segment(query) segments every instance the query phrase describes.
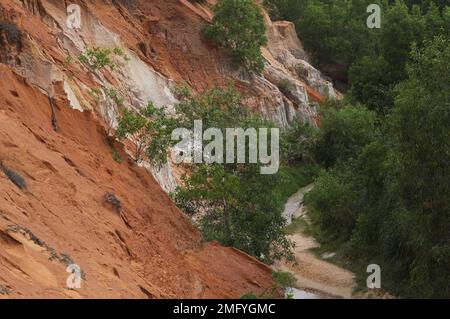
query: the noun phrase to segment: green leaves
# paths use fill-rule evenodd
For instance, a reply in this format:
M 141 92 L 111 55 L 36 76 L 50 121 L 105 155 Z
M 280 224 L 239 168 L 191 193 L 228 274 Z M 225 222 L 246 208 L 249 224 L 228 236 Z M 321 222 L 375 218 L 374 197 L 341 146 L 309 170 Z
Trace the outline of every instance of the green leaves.
M 112 50 L 107 48 L 87 48 L 86 51 L 78 56 L 79 61 L 84 64 L 88 65 L 90 69 L 94 71 L 108 67 L 114 69 L 118 64 L 114 61 L 114 56 L 118 56 L 122 57 L 125 61 L 129 61 L 129 57 L 125 55 L 122 49 L 116 47 Z
M 394 106 L 394 99 L 393 87 L 407 77 L 405 67 L 409 58 L 410 48 L 413 43 L 421 44 L 423 40 L 437 35 L 450 36 L 450 8 L 448 1 L 432 0 L 398 0 L 394 1 L 378 0 L 362 0 L 358 1 L 338 0 L 331 1 L 327 0 L 265 0 L 266 4 L 277 17 L 291 21 L 295 24 L 303 44 L 320 68 L 325 71 L 335 79 L 344 82 L 348 82 L 352 98 L 380 114 L 384 114 L 392 110 Z M 368 5 L 373 3 L 379 4 L 382 9 L 381 16 L 382 25 L 380 29 L 370 29 L 365 25 L 368 14 L 366 10 Z
M 279 194 L 277 189 L 282 182 L 279 175 L 261 175 L 259 164 L 225 164 L 195 165 L 188 166 L 189 176 L 184 176 L 183 185 L 179 187 L 173 196 L 175 203 L 187 213 L 193 215 L 201 216 L 199 223 L 206 240 L 216 240 L 225 245 L 233 246 L 267 262 L 284 257 L 291 257 L 291 244 L 286 238 L 283 230 L 284 220 L 281 215 L 283 200 Z M 242 104 L 240 96 L 231 84 L 227 89 L 212 89 L 185 99 L 176 106 L 177 120 L 179 126 L 191 129 L 195 120 L 202 119 L 204 130 L 213 127 L 225 132 L 226 128 L 249 128 L 270 127 L 274 124 L 262 120 L 259 116 L 252 114 L 246 106 Z
M 93 70 L 101 69 L 114 64 L 110 56 L 111 54 L 111 50 L 104 48 L 88 48 L 85 53 L 80 55 L 79 58 L 80 62 L 88 65 Z
M 154 164 L 158 165 L 167 162 L 167 150 L 173 141 L 170 140 L 171 132 L 175 127 L 176 123 L 174 119 L 168 117 L 164 108 L 157 108 L 153 103 L 149 103 L 147 107 L 137 112 L 125 109 L 119 119 L 119 124 L 115 135 L 120 139 L 130 138 L 135 144 L 135 161 L 140 162 L 145 153 Z
M 344 162 L 356 157 L 364 146 L 373 141 L 376 135 L 375 122 L 376 119 L 375 114 L 362 107 L 347 107 L 341 110 L 327 109 L 323 112 L 321 128 L 317 137 L 315 148 L 316 159 L 326 167 L 330 167 L 339 162 Z
M 353 108 L 328 112 L 324 117 L 318 140 L 319 158 L 331 167 L 318 178 L 314 190 L 306 196 L 313 220 L 317 223 L 324 238 L 341 240 L 344 246 L 349 243 L 351 255 L 357 263 L 369 263 L 376 260 L 384 270 L 383 286 L 402 297 L 431 297 L 448 298 L 450 294 L 450 231 L 450 116 L 450 41 L 447 37 L 439 36 L 418 45 L 414 45 L 411 54 L 411 61 L 406 68 L 408 77 L 395 88 L 395 107 L 378 132 L 373 130 L 373 114 Z
M 207 26 L 204 31 L 206 37 L 216 45 L 227 50 L 236 64 L 241 65 L 253 71 L 261 71 L 264 67 L 264 61 L 259 48 L 267 43 L 267 39 L 265 35 L 266 29 L 261 11 L 257 5 L 251 0 L 221 0 L 214 8 L 215 16 L 211 25 Z

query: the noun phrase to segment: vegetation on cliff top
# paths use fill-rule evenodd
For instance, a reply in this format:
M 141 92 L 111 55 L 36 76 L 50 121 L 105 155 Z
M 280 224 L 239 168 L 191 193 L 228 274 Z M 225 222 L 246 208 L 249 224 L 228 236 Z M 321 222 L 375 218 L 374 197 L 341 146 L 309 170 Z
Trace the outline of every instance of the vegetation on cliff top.
M 334 79 L 348 83 L 349 97 L 356 103 L 361 103 L 380 113 L 387 113 L 394 105 L 395 85 L 406 78 L 406 64 L 409 58 L 410 46 L 413 42 L 417 43 L 436 35 L 450 36 L 450 7 L 440 0 L 418 0 L 412 1 L 398 0 L 394 1 L 378 0 L 349 1 L 345 0 L 264 0 L 273 18 L 284 19 L 294 22 L 303 43 L 321 70 L 327 71 Z M 381 29 L 369 29 L 365 23 L 368 17 L 367 6 L 374 3 L 381 5 Z
M 212 24 L 207 26 L 204 31 L 206 37 L 211 40 L 214 44 L 226 50 L 237 65 L 241 65 L 253 71 L 261 71 L 264 67 L 264 60 L 261 53 L 261 46 L 265 45 L 267 41 L 266 34 L 266 28 L 261 10 L 252 0 L 228 0 L 224 1 L 219 1 L 214 8 L 215 15 L 213 19 Z

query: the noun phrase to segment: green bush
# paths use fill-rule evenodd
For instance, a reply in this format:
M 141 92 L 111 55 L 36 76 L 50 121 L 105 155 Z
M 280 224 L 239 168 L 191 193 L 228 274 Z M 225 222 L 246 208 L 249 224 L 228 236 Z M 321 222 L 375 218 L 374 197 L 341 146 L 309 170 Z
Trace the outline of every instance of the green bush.
M 383 288 L 402 297 L 445 298 L 450 297 L 450 232 L 450 193 L 449 189 L 450 171 L 450 139 L 448 127 L 450 120 L 450 51 L 449 38 L 436 37 L 412 48 L 411 61 L 407 67 L 408 78 L 396 87 L 395 107 L 378 132 L 364 131 L 365 116 L 354 118 L 355 125 L 343 125 L 341 111 L 333 111 L 320 130 L 319 137 L 331 132 L 327 139 L 319 138 L 322 147 L 332 159 L 333 167 L 320 175 L 315 187 L 306 197 L 314 224 L 319 228 L 320 239 L 327 244 L 338 240 L 354 263 L 360 266 L 376 262 L 383 268 Z
M 241 65 L 253 71 L 261 71 L 264 67 L 264 60 L 261 53 L 261 47 L 267 43 L 267 39 L 265 35 L 266 28 L 260 8 L 251 0 L 220 0 L 214 8 L 215 15 L 211 25 L 205 27 L 205 36 L 216 45 L 224 49 L 229 53 L 236 64 Z
M 292 273 L 280 271 L 272 271 L 272 276 L 277 286 L 284 289 L 290 287 L 294 287 L 297 281 L 295 277 Z
M 310 124 L 299 121 L 295 121 L 284 133 L 281 140 L 281 154 L 283 163 L 290 165 L 297 165 L 300 163 L 312 163 L 314 155 L 313 153 L 315 129 Z
M 346 107 L 340 110 L 330 108 L 323 110 L 321 128 L 318 134 L 315 149 L 315 155 L 318 162 L 328 167 L 335 165 L 336 163 L 346 161 L 357 157 L 363 147 L 373 141 L 376 135 L 376 117 L 374 113 L 362 107 Z
M 355 227 L 358 212 L 357 201 L 358 195 L 352 187 L 351 181 L 348 180 L 348 176 L 341 172 L 336 171 L 334 172 L 322 172 L 316 182 L 314 189 L 305 196 L 310 212 L 314 224 L 318 225 L 323 232 L 324 237 L 328 239 L 344 241 L 349 240 Z
M 94 71 L 108 67 L 114 69 L 117 65 L 114 59 L 114 56 L 122 57 L 125 61 L 129 61 L 130 57 L 126 56 L 122 49 L 116 47 L 112 49 L 106 48 L 87 48 L 86 51 L 78 56 L 79 61 L 89 66 L 90 69 Z
M 146 107 L 137 112 L 128 109 L 124 109 L 121 115 L 118 119 L 119 123 L 116 132 L 117 138 L 121 140 L 128 138 L 135 143 L 135 160 L 137 164 L 143 160 L 145 154 L 154 165 L 161 165 L 167 161 L 167 152 L 168 148 L 172 143 L 171 138 L 171 133 L 176 124 L 175 120 L 167 115 L 165 107 L 158 108 L 150 101 Z

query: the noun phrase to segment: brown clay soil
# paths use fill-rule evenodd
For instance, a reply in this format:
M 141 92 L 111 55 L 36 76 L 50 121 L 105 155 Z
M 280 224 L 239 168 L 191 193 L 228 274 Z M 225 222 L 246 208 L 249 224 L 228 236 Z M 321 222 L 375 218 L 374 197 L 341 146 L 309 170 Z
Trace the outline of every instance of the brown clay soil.
M 22 176 L 26 184 L 24 190 L 17 187 L 5 173 L 0 171 L 0 285 L 10 290 L 6 297 L 23 298 L 35 297 L 80 298 L 129 298 L 214 297 L 235 298 L 249 291 L 261 292 L 272 284 L 270 269 L 253 258 L 231 248 L 225 248 L 213 243 L 204 243 L 200 235 L 187 218 L 178 210 L 149 173 L 128 160 L 120 144 L 114 145 L 124 161 L 120 164 L 114 161 L 103 129 L 89 112 L 82 113 L 68 107 L 68 101 L 59 96 L 55 97 L 56 116 L 59 129 L 56 133 L 51 124 L 51 108 L 47 96 L 0 63 L 0 159 L 3 167 Z M 81 290 L 69 290 L 66 286 L 66 265 L 73 262 L 80 266 L 84 276 Z M 107 192 L 113 193 L 121 201 L 122 211 L 115 209 L 104 197 Z

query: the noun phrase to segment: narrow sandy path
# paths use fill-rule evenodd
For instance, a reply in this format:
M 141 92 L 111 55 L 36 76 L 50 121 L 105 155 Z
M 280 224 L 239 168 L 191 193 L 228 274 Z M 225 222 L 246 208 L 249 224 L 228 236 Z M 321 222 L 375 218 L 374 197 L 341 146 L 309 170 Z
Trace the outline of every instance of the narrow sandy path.
M 297 265 L 292 265 L 284 261 L 278 262 L 274 265 L 274 269 L 290 272 L 294 274 L 297 280 L 297 288 L 314 293 L 319 298 L 351 298 L 353 290 L 355 286 L 354 274 L 315 255 L 309 250 L 320 246 L 314 239 L 299 232 L 289 236 L 292 241 L 294 241 L 296 246 L 294 251 L 297 262 Z M 285 206 L 284 215 L 290 224 L 294 218 L 305 218 L 308 222 L 306 210 L 303 204 L 304 195 L 312 189 L 314 185 L 308 185 L 289 198 Z

